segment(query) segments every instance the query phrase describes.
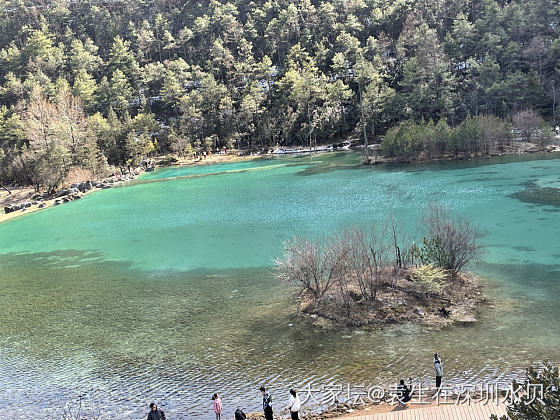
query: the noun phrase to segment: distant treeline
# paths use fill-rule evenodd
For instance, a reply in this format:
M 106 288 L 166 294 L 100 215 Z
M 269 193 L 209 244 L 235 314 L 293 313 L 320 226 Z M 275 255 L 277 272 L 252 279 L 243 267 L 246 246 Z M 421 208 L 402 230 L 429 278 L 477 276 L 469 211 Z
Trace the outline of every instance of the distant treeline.
M 182 155 L 224 147 L 259 148 L 279 144 L 306 144 L 342 138 L 365 130 L 370 139 L 397 125 L 408 133 L 420 120 L 438 122 L 433 129 L 442 134 L 447 123 L 455 128 L 451 140 L 434 139 L 447 151 L 483 147 L 455 134 L 467 130 L 473 122 L 460 123 L 470 115 L 492 115 L 508 121 L 517 111 L 532 110 L 550 122 L 555 121 L 557 82 L 560 78 L 560 4 L 555 0 L 319 0 L 213 1 L 186 2 L 177 0 L 51 1 L 0 0 L 0 118 L 1 178 L 6 181 L 28 182 L 48 175 L 54 182 L 76 165 L 95 173 L 108 164 L 136 163 L 148 153 L 175 152 Z M 52 161 L 57 162 L 56 174 L 48 174 Z M 67 112 L 62 101 L 73 104 Z

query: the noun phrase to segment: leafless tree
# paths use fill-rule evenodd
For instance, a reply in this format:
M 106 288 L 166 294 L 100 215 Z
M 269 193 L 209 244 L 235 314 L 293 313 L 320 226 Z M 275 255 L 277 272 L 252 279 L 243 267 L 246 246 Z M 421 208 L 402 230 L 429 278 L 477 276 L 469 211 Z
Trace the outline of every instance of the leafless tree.
M 486 154 L 490 153 L 493 148 L 497 148 L 499 151 L 503 151 L 504 144 L 509 144 L 509 140 L 511 136 L 510 132 L 511 127 L 500 119 L 494 116 L 478 115 L 478 123 Z
M 466 265 L 475 260 L 480 256 L 482 249 L 480 241 L 482 235 L 479 229 L 466 220 L 457 216 L 453 216 L 445 207 L 431 203 L 422 218 L 422 222 L 424 230 L 425 236 L 430 239 L 434 240 L 439 248 L 434 254 L 435 263 L 440 267 L 450 271 L 454 275 L 461 271 Z
M 306 290 L 310 292 L 317 298 L 321 297 L 347 273 L 347 259 L 349 252 L 348 246 L 341 237 L 335 237 L 327 241 L 312 240 L 295 236 L 283 244 L 283 253 L 281 258 L 275 260 L 276 278 L 285 282 L 299 284 Z
M 73 164 L 82 164 L 81 159 L 82 151 L 91 140 L 88 138 L 87 121 L 83 109 L 81 101 L 78 97 L 72 95 L 68 88 L 64 88 L 58 94 L 56 100 L 56 114 L 54 115 L 53 128 L 58 141 L 69 150 Z
M 356 228 L 345 235 L 350 250 L 349 255 L 349 261 L 351 273 L 355 278 L 361 294 L 366 301 L 375 301 L 382 282 L 383 268 L 388 265 L 387 260 L 387 256 L 390 246 L 387 242 L 386 238 L 388 232 L 387 227 L 378 229 L 373 224 L 368 236 L 363 230 Z
M 388 231 L 390 238 L 394 256 L 394 269 L 406 268 L 406 254 L 410 244 L 410 238 L 404 230 L 400 221 L 394 214 L 391 214 L 385 223 L 384 231 Z
M 518 112 L 512 116 L 513 126 L 517 131 L 521 140 L 527 142 L 532 141 L 532 137 L 537 131 L 541 122 L 541 118 L 535 111 L 531 110 L 524 110 Z
M 48 148 L 56 139 L 55 135 L 54 124 L 57 119 L 57 113 L 56 106 L 45 98 L 39 88 L 36 88 L 31 92 L 29 105 L 23 114 L 24 130 L 31 149 L 41 149 Z

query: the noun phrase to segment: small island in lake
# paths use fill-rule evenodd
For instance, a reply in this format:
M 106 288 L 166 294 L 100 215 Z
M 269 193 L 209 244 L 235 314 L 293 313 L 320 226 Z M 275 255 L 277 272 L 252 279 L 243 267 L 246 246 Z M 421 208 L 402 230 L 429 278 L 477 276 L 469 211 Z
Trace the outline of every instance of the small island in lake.
M 421 244 L 409 243 L 399 233 L 398 224 L 394 219 L 380 228 L 373 226 L 367 231 L 357 228 L 339 234 L 322 241 L 296 237 L 284 244 L 283 256 L 276 261 L 277 277 L 280 281 L 300 285 L 299 296 L 301 313 L 313 319 L 314 324 L 326 327 L 336 325 L 355 326 L 376 325 L 411 322 L 429 326 L 441 327 L 455 323 L 465 323 L 476 322 L 476 308 L 484 300 L 480 278 L 463 271 L 466 266 L 479 257 L 482 251 L 479 241 L 481 235 L 478 229 L 465 220 L 452 215 L 443 207 L 431 204 L 421 219 L 422 229 L 425 236 Z

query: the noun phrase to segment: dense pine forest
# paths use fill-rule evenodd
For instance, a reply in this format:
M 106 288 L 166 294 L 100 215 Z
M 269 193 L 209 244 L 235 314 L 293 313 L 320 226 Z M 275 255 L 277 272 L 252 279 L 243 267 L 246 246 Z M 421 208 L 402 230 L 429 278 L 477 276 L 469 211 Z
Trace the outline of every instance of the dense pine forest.
M 510 124 L 520 121 L 520 129 L 529 123 L 541 127 L 533 133 L 545 133 L 556 120 L 555 112 L 560 78 L 560 4 L 555 0 L 315 0 L 149 1 L 127 0 L 85 1 L 78 0 L 24 1 L 1 0 L 0 8 L 0 151 L 2 180 L 48 187 L 58 185 L 73 168 L 81 168 L 95 176 L 105 173 L 109 165 L 136 164 L 147 155 L 173 152 L 183 156 L 219 148 L 255 150 L 276 145 L 307 145 L 366 135 L 372 141 L 389 130 L 383 148 L 388 155 L 411 155 L 421 148 L 433 152 L 476 150 L 484 146 L 476 140 L 485 129 L 499 146 L 510 135 Z

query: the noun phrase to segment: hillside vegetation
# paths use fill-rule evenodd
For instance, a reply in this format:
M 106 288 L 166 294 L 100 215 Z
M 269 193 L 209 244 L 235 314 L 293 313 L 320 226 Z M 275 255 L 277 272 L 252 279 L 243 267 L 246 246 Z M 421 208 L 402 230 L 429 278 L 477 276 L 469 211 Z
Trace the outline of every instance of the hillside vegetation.
M 73 167 L 81 167 L 96 175 L 107 172 L 107 165 L 136 164 L 148 155 L 171 152 L 184 155 L 225 148 L 255 149 L 276 145 L 306 145 L 365 135 L 371 139 L 406 121 L 401 138 L 415 138 L 383 146 L 389 154 L 415 154 L 427 144 L 433 153 L 472 151 L 471 129 L 451 138 L 447 133 L 471 116 L 483 115 L 499 122 L 492 131 L 496 144 L 507 142 L 500 133 L 518 112 L 529 112 L 543 128 L 542 118 L 554 124 L 560 62 L 560 4 L 553 0 L 386 0 L 312 1 L 308 0 L 158 1 L 117 0 L 97 1 L 4 1 L 0 2 L 0 176 L 3 181 L 51 186 L 60 182 Z M 418 143 L 416 123 L 438 133 Z M 436 138 L 445 138 L 447 143 L 443 151 Z

